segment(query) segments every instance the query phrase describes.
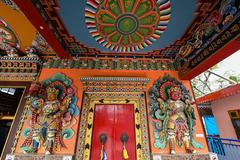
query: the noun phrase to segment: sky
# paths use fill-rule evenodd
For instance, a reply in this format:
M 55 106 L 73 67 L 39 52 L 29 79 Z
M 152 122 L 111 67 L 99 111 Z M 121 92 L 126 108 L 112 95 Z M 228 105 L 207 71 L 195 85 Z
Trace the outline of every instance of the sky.
M 240 74 L 240 50 L 239 50 L 233 54 L 220 62 L 220 67 L 215 71 L 213 71 L 219 74 L 222 75 L 227 71 L 232 71 L 237 74 Z
M 223 74 L 227 72 L 230 73 L 232 75 L 236 76 L 240 76 L 240 50 L 237 51 L 225 59 L 220 62 L 218 68 L 213 70 L 213 72 L 217 74 L 226 78 L 230 78 L 229 77 Z M 208 85 L 211 89 L 213 91 L 208 90 L 208 88 L 203 86 L 205 86 L 205 85 L 199 81 L 197 88 L 201 90 L 206 94 L 220 89 L 226 87 L 230 85 L 229 81 L 223 80 L 224 82 L 223 83 L 219 83 L 218 80 L 222 80 L 222 79 L 212 74 L 208 79 Z M 203 81 L 207 80 L 206 79 L 203 75 L 202 73 L 201 75 L 197 76 Z M 199 91 L 194 90 L 197 92 Z

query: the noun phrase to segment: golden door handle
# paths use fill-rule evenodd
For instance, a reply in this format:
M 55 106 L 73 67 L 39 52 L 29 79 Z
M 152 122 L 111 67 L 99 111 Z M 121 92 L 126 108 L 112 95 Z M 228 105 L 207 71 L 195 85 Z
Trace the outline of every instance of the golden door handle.
M 124 160 L 129 160 L 129 157 L 128 152 L 126 148 L 126 144 L 129 138 L 127 134 L 126 133 L 122 133 L 120 137 L 121 142 L 123 143 L 122 158 Z

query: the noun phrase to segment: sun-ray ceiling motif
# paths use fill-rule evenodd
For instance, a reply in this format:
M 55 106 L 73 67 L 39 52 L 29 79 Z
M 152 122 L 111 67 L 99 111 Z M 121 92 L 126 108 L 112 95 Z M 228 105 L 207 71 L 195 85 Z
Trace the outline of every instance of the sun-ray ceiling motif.
M 86 23 L 90 33 L 95 39 L 99 43 L 103 45 L 104 47 L 112 50 L 118 52 L 131 52 L 142 49 L 150 45 L 160 37 L 162 33 L 166 30 L 170 17 L 171 6 L 169 0 L 117 0 L 108 0 L 104 1 L 96 0 L 87 0 L 87 4 L 85 10 Z

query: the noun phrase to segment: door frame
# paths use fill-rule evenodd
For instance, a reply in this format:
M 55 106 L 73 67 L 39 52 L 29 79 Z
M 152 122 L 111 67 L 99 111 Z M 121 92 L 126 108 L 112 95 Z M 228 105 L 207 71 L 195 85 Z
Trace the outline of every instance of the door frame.
M 147 118 L 146 99 L 145 95 L 146 85 L 148 83 L 148 79 L 144 78 L 138 78 L 136 81 L 131 81 L 134 79 L 126 78 L 121 78 L 117 79 L 116 77 L 112 79 L 121 83 L 114 83 L 112 86 L 110 82 L 106 83 L 110 78 L 100 78 L 96 80 L 103 85 L 98 85 L 84 81 L 83 83 L 84 89 L 83 101 L 81 111 L 81 116 L 80 127 L 78 135 L 78 141 L 76 151 L 76 159 L 83 160 L 90 160 L 91 150 L 91 145 L 93 126 L 95 107 L 95 105 L 100 104 L 133 104 L 134 108 L 135 133 L 136 140 L 136 156 L 137 160 L 150 159 L 150 154 L 148 124 Z M 117 92 L 117 88 L 121 88 L 121 92 Z M 93 81 L 97 79 L 92 78 L 87 80 Z M 141 83 L 139 83 L 139 79 L 141 79 Z M 136 85 L 138 81 L 138 88 Z M 95 86 L 102 86 L 99 88 Z
M 20 131 L 24 121 L 24 118 L 21 118 L 27 113 L 25 109 L 26 96 L 27 96 L 29 88 L 30 88 L 31 82 L 26 82 L 4 81 L 0 81 L 0 87 L 3 88 L 22 88 L 24 89 L 17 108 L 9 131 L 4 145 L 3 150 L 0 156 L 0 159 L 5 159 L 7 154 L 12 154 L 14 153 L 16 148 L 17 142 L 20 136 Z

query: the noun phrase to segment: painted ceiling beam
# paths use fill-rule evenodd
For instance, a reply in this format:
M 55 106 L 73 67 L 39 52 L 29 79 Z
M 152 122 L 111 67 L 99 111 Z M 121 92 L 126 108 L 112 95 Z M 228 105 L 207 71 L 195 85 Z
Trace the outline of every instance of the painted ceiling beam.
M 58 40 L 55 36 L 51 29 L 50 29 L 48 25 L 44 20 L 40 13 L 39 13 L 37 9 L 34 5 L 31 0 L 14 0 L 14 1 L 24 14 L 34 26 L 45 39 L 52 48 L 57 54 L 59 57 L 64 58 L 71 58 L 70 54 L 64 49 Z
M 195 67 L 182 75 L 180 73 L 179 77 L 183 80 L 190 80 L 197 76 L 203 72 L 207 70 L 221 61 L 226 58 L 240 49 L 240 41 L 236 39 L 234 40 L 233 40 L 220 49 L 218 51 Z M 181 70 L 178 72 L 182 72 Z

